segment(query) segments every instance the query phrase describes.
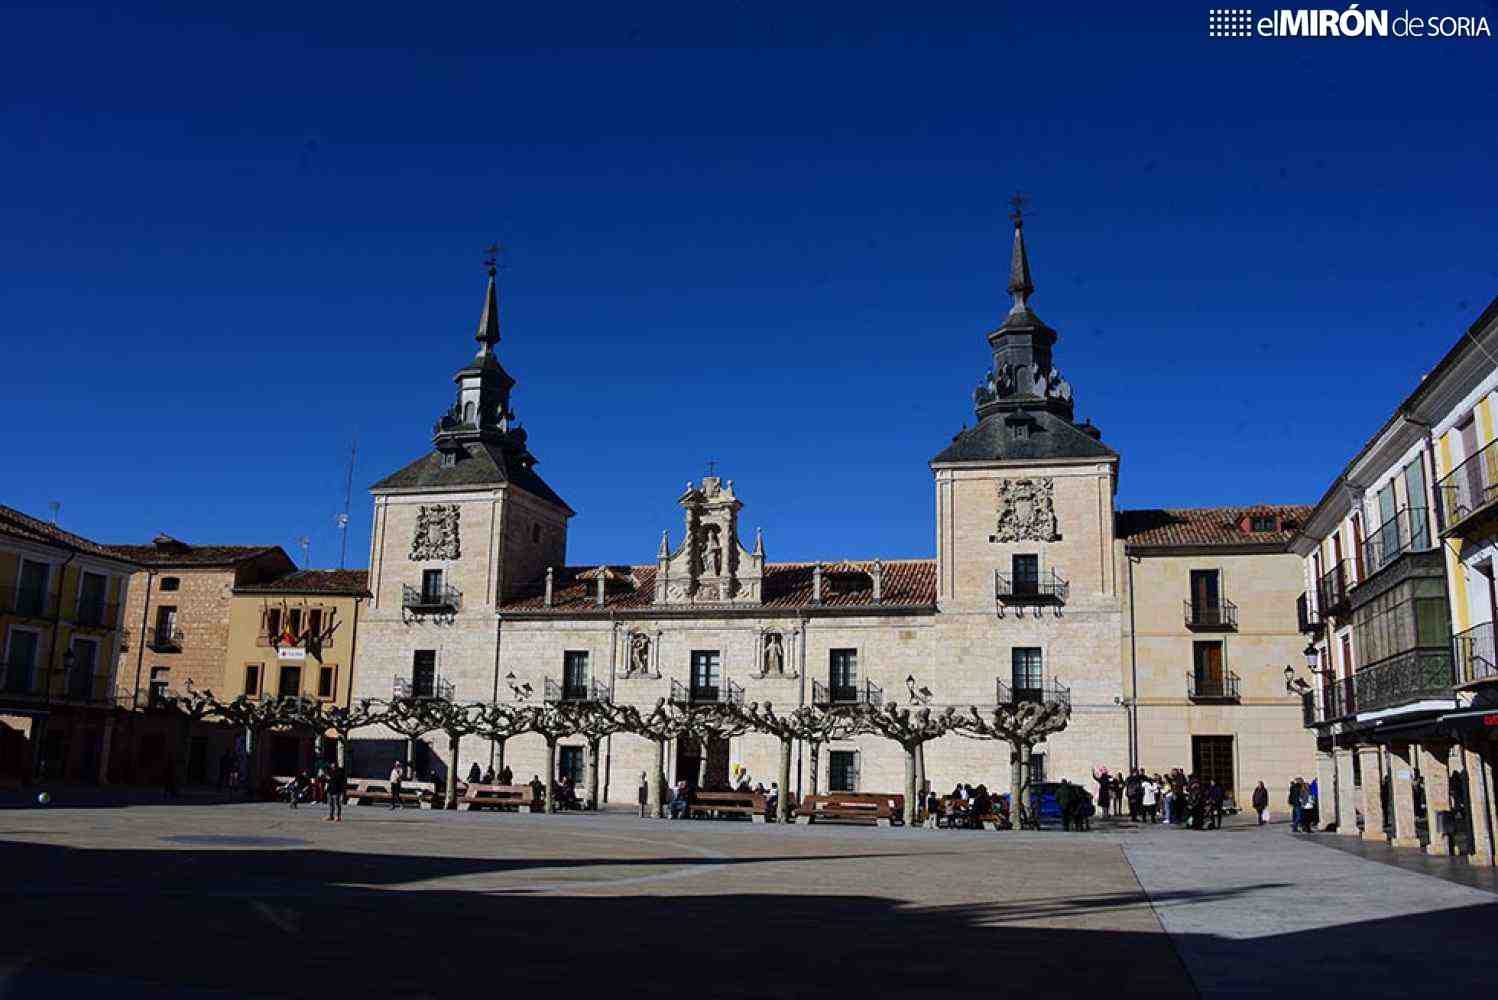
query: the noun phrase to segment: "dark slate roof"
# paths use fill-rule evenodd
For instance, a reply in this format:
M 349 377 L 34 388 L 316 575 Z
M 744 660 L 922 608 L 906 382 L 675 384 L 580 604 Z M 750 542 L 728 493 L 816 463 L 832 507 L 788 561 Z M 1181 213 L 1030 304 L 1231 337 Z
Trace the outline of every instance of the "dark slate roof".
M 402 489 L 438 489 L 488 486 L 509 483 L 539 498 L 555 504 L 572 513 L 572 509 L 535 471 L 497 445 L 482 441 L 465 443 L 461 446 L 467 455 L 449 468 L 443 468 L 440 452 L 433 450 L 396 472 L 373 484 L 371 491 Z
M 190 545 L 163 534 L 158 536 L 150 545 L 108 545 L 104 547 L 108 552 L 141 565 L 167 567 L 223 567 L 234 566 L 265 554 L 278 553 L 290 564 L 289 558 L 277 545 Z
M 602 610 L 595 605 L 597 567 L 562 567 L 554 574 L 553 607 L 544 607 L 544 582 L 537 582 L 523 594 L 501 604 L 501 611 L 523 611 L 561 614 L 663 607 L 680 610 L 703 605 L 654 605 L 655 566 L 609 566 L 615 579 L 605 584 L 605 603 Z M 876 606 L 872 599 L 871 561 L 823 563 L 822 607 L 911 607 L 934 608 L 936 601 L 936 565 L 934 560 L 884 560 L 881 602 Z M 762 604 L 737 606 L 775 610 L 810 607 L 815 563 L 784 563 L 765 565 Z
M 110 558 L 126 559 L 109 547 L 64 530 L 48 522 L 32 517 L 12 508 L 0 505 L 0 533 L 20 539 Z
M 359 596 L 370 596 L 368 585 L 368 571 L 364 569 L 312 569 L 293 572 L 273 580 L 236 587 L 235 593 L 328 594 Z
M 1117 458 L 1117 453 L 1066 419 L 1044 410 L 1021 411 L 1034 422 L 1024 439 L 1012 439 L 1006 431 L 1004 413 L 991 414 L 975 426 L 957 434 L 950 445 L 933 459 L 931 463 L 1008 460 L 1018 461 L 1063 458 Z
M 1313 510 L 1309 505 L 1259 505 L 1242 507 L 1121 510 L 1116 515 L 1116 534 L 1131 548 L 1267 545 L 1284 548 Z M 1281 529 L 1271 532 L 1248 532 L 1239 527 L 1243 519 L 1256 515 L 1277 517 Z

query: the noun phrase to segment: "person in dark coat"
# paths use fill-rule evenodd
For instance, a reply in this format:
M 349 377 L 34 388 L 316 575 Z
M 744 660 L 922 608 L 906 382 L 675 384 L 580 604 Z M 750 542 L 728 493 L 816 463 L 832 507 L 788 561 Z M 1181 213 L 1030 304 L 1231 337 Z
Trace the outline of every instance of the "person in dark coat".
M 347 777 L 343 767 L 335 762 L 327 769 L 326 784 L 326 798 L 329 812 L 327 821 L 342 822 L 342 808 L 347 788 Z
M 1269 798 L 1266 786 L 1260 781 L 1252 793 L 1251 804 L 1256 814 L 1258 826 L 1265 825 Z
M 482 780 L 482 775 L 478 762 L 473 762 L 468 773 L 467 782 L 470 784 L 479 784 Z
M 1075 799 L 1073 786 L 1063 779 L 1056 790 L 1055 797 L 1061 813 L 1063 831 L 1072 831 L 1074 819 Z

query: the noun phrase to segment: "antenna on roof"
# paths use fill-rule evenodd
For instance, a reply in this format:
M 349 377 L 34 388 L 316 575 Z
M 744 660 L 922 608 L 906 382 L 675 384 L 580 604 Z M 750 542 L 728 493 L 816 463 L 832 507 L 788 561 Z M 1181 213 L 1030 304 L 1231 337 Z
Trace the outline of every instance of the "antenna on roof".
M 57 526 L 59 519 L 59 513 L 62 505 L 60 500 L 53 500 L 49 501 L 48 506 L 51 513 L 51 521 L 52 525 Z
M 335 519 L 340 535 L 340 544 L 339 569 L 343 569 L 345 565 L 347 540 L 347 529 L 350 519 L 350 514 L 352 482 L 357 446 L 357 435 L 352 439 L 346 477 L 345 500 L 343 511 L 336 515 Z
M 303 561 L 302 568 L 307 569 L 310 565 L 310 548 L 311 540 L 309 536 L 303 534 L 298 541 L 303 553 Z

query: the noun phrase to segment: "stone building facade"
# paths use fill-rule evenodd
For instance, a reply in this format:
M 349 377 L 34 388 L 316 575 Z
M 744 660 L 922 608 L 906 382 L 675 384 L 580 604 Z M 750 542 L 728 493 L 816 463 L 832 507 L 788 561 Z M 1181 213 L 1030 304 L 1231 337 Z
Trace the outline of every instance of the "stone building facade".
M 591 567 L 566 565 L 566 533 L 572 510 L 537 474 L 523 433 L 510 425 L 510 379 L 492 353 L 499 337 L 492 277 L 478 333 L 479 355 L 457 374 L 457 403 L 435 426 L 432 451 L 376 485 L 368 613 L 361 627 L 356 697 L 406 692 L 468 700 L 606 698 L 648 707 L 660 699 L 768 701 L 777 706 L 862 701 L 965 705 L 1067 697 L 1073 710 L 1071 727 L 1038 749 L 1047 775 L 1088 782 L 1095 766 L 1121 767 L 1140 755 L 1149 767 L 1190 766 L 1188 742 L 1134 738 L 1133 696 L 1161 713 L 1144 721 L 1190 733 L 1194 725 L 1256 744 L 1239 758 L 1282 786 L 1300 764 L 1266 746 L 1298 732 L 1299 700 L 1284 693 L 1284 643 L 1295 644 L 1293 587 L 1246 581 L 1289 564 L 1281 526 L 1270 541 L 1252 535 L 1213 550 L 1252 594 L 1254 631 L 1239 632 L 1245 689 L 1264 704 L 1218 704 L 1194 717 L 1178 679 L 1190 667 L 1189 652 L 1148 650 L 1144 684 L 1135 692 L 1125 674 L 1128 548 L 1119 530 L 1139 527 L 1114 509 L 1120 459 L 1091 424 L 1075 420 L 1072 389 L 1052 358 L 1057 335 L 1029 305 L 1034 289 L 1020 218 L 1016 218 L 1009 287 L 1013 307 L 987 339 L 992 359 L 972 396 L 977 423 L 954 437 L 927 465 L 934 488 L 936 553 L 933 559 L 886 561 L 865 557 L 824 564 L 768 561 L 766 539 L 740 531 L 741 494 L 734 481 L 713 475 L 688 483 L 676 500 L 682 528 L 661 535 L 653 561 Z M 904 757 L 894 744 L 868 737 L 797 752 L 794 783 L 799 791 L 902 788 Z M 668 753 L 668 778 L 717 784 L 742 770 L 768 785 L 778 752 L 771 738 L 750 735 L 709 746 L 683 744 Z M 930 782 L 1007 784 L 1008 748 L 952 737 L 927 746 L 924 767 Z M 655 750 L 638 737 L 615 736 L 597 762 L 606 799 L 630 802 Z M 468 739 L 460 748 L 460 765 L 507 762 L 520 780 L 546 771 L 542 740 L 523 736 L 502 749 Z M 353 773 L 379 773 L 394 755 L 415 756 L 417 768 L 442 774 L 444 764 L 429 750 L 371 732 Z M 1170 620 L 1182 631 L 1175 579 L 1197 552 L 1152 553 L 1141 585 L 1169 587 Z M 579 739 L 564 741 L 558 769 L 581 780 L 589 764 Z M 1155 698 L 1155 663 L 1169 690 Z M 1278 526 L 1295 512 L 1273 507 Z

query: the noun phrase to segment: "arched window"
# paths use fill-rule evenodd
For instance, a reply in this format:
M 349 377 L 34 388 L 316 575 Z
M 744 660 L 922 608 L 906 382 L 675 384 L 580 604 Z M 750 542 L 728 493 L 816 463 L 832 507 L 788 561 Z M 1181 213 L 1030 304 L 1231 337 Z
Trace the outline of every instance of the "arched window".
M 469 402 L 465 404 L 464 411 L 464 423 L 472 423 L 475 410 L 474 402 Z

